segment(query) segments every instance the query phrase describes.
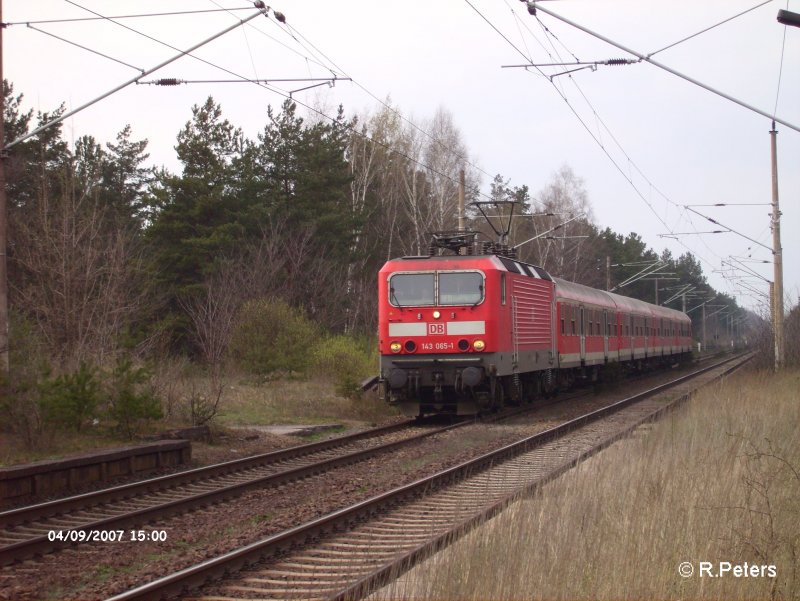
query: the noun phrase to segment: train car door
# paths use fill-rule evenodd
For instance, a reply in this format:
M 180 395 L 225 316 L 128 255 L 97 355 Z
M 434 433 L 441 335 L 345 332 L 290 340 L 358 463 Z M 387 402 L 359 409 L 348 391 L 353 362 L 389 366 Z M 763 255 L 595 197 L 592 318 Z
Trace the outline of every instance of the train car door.
M 549 361 L 552 366 L 559 356 L 557 351 L 558 345 L 558 341 L 559 331 L 562 336 L 566 332 L 565 325 L 560 331 L 557 326 L 558 310 L 554 286 L 553 289 L 553 298 L 551 304 L 551 345 Z M 561 312 L 561 323 L 565 324 L 565 318 L 563 314 L 564 309 L 562 303 Z
M 585 327 L 585 309 L 581 304 L 580 309 L 580 357 L 582 366 L 585 362 L 586 354 Z
M 518 321 L 518 308 L 516 295 L 512 294 L 511 301 L 512 331 L 512 364 L 515 373 L 517 371 L 519 360 L 519 337 L 518 332 L 519 328 Z
M 630 353 L 630 360 L 635 359 L 635 342 L 634 323 L 634 319 L 632 314 L 628 314 L 627 319 L 628 341 Z
M 608 361 L 609 349 L 609 332 L 608 311 L 604 309 L 603 314 L 604 318 L 603 321 L 604 343 L 604 357 L 606 362 Z

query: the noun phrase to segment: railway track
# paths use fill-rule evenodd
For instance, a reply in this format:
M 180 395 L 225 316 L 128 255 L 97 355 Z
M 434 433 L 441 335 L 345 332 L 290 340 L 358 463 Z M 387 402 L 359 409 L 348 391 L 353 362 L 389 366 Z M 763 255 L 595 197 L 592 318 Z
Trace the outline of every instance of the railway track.
M 11 510 L 0 513 L 0 567 L 82 542 L 79 534 L 132 528 L 234 498 L 251 490 L 279 486 L 373 457 L 437 434 L 472 423 L 468 420 L 442 425 L 432 425 L 430 421 L 406 421 L 335 438 L 232 461 Z M 522 408 L 486 417 L 483 421 L 495 421 L 515 416 L 530 409 Z M 68 540 L 53 538 L 52 532 L 73 533 Z
M 185 512 L 237 496 L 255 488 L 275 486 L 372 456 L 463 424 L 459 423 L 442 426 L 417 425 L 412 419 L 402 422 L 353 434 L 160 477 L 15 509 L 0 513 L 0 566 L 65 546 L 66 542 L 47 540 L 50 531 L 76 531 L 107 530 L 131 527 Z
M 113 597 L 110 601 L 169 598 L 203 588 L 204 601 L 240 599 L 355 599 L 364 597 L 513 502 L 638 427 L 642 423 L 656 417 L 692 394 L 689 390 L 676 399 L 656 396 L 709 371 L 720 378 L 742 365 L 748 358 L 735 357 L 703 368 L 667 384 L 649 390 L 431 476 L 234 551 Z M 236 573 L 219 584 L 215 581 Z

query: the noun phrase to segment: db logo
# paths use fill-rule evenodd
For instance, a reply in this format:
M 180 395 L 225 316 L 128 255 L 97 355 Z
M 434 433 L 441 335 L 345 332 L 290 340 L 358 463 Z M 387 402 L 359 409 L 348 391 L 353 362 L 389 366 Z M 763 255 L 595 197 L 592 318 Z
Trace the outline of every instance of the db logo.
M 441 323 L 428 323 L 428 335 L 445 335 L 445 324 Z

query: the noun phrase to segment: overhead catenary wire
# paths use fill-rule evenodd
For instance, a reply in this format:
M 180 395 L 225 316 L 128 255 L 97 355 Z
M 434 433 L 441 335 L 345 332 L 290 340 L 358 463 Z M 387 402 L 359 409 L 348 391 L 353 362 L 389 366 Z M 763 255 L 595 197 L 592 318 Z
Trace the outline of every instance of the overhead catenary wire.
M 189 10 L 153 13 L 147 13 L 120 15 L 70 18 L 52 19 L 19 21 L 13 22 L 5 22 L 4 26 L 39 24 L 52 24 L 93 21 L 112 19 L 145 18 L 152 17 L 175 16 L 180 16 L 205 13 L 252 10 L 252 6 L 243 7 L 212 9 Z
M 667 50 L 701 35 L 748 13 L 767 4 L 769 4 L 774 0 L 766 0 L 733 16 L 684 38 L 668 45 L 647 55 L 649 57 Z
M 88 47 L 77 43 L 42 29 L 36 27 L 28 23 L 27 25 L 29 29 L 33 30 L 63 42 L 74 46 L 127 67 L 140 72 L 144 72 L 144 69 L 135 66 L 116 58 L 110 56 Z
M 671 229 L 649 203 L 633 181 L 622 169 L 603 144 L 592 131 L 583 119 L 569 101 L 564 92 L 557 87 L 551 80 L 551 84 L 567 105 L 575 116 L 620 173 L 629 183 L 648 206 L 654 214 L 669 231 Z M 529 58 L 479 10 L 468 0 L 464 0 L 479 16 L 513 48 L 524 58 Z M 545 77 L 548 77 L 538 68 L 536 68 L 539 73 Z
M 326 70 L 331 71 L 332 75 L 336 76 L 340 75 L 318 60 L 307 56 L 276 38 L 251 23 L 247 25 L 253 28 L 254 30 L 293 53 L 307 61 L 312 63 Z M 290 27 L 290 24 L 285 22 L 285 20 L 281 23 L 286 27 L 281 27 L 280 29 L 283 33 L 285 29 Z M 220 6 L 216 1 L 210 0 L 215 6 Z M 230 12 L 228 9 L 220 8 L 220 10 Z M 236 19 L 236 15 L 230 14 Z
M 642 189 L 647 197 L 652 201 L 653 200 L 652 195 L 652 191 L 648 192 L 644 186 Z M 622 168 L 625 169 L 626 173 L 630 173 L 630 167 L 623 166 L 622 164 Z M 672 219 L 666 218 L 672 224 L 674 229 L 674 223 Z M 663 213 L 661 207 L 657 207 L 657 210 L 662 211 L 662 215 Z M 585 110 L 580 112 L 585 115 Z M 580 106 L 577 107 L 580 109 Z M 588 121 L 591 123 L 591 120 Z M 244 81 L 246 80 L 241 80 Z
M 744 238 L 769 250 L 772 251 L 772 248 L 746 235 L 739 232 L 720 222 L 697 211 L 690 207 L 687 207 L 688 210 L 704 218 L 710 222 L 721 227 L 725 227 L 729 231 L 738 235 L 743 238 Z
M 650 186 L 654 190 L 671 205 L 679 209 L 681 220 L 685 219 L 691 227 L 693 227 L 696 233 L 698 231 L 685 207 L 673 201 L 649 180 L 649 179 L 631 158 L 619 142 L 605 122 L 599 115 L 596 110 L 574 78 L 570 77 L 570 79 L 586 102 L 599 122 L 609 134 L 619 149 L 625 156 L 628 162 Z M 676 236 L 670 236 L 674 237 L 675 241 L 692 253 L 698 256 L 704 263 L 713 268 L 713 264 L 699 253 L 695 250 L 687 246 L 681 239 Z M 538 15 L 534 15 L 537 21 L 545 32 L 550 35 L 557 41 L 577 60 L 579 60 L 552 32 L 539 18 Z M 701 236 L 699 240 L 716 258 L 721 259 L 719 255 L 707 244 L 705 239 Z M 725 21 L 726 22 L 750 11 L 745 11 Z M 663 220 L 661 220 L 668 230 L 674 231 L 674 228 L 669 228 Z M 641 194 L 639 194 L 652 210 L 652 207 Z M 558 56 L 558 52 L 552 44 L 551 45 Z M 533 35 L 530 29 L 527 30 Z M 639 193 L 638 189 L 634 188 Z
M 536 3 L 536 9 L 615 47 L 641 59 L 684 80 L 760 115 L 770 119 L 794 130 L 800 132 L 800 126 L 791 123 L 768 113 L 730 95 L 676 70 L 637 51 L 627 47 L 607 37 L 556 13 Z
M 6 151 L 21 142 L 42 132 L 100 101 L 112 95 L 137 81 L 143 77 L 156 71 L 216 39 L 222 36 L 252 19 L 267 14 L 266 8 L 258 8 L 256 12 L 245 19 L 228 27 L 170 58 L 143 72 L 139 75 L 126 81 L 112 89 L 74 109 L 66 112 L 7 144 L 2 150 Z
M 348 77 L 356 87 L 360 89 L 378 103 L 407 123 L 413 128 L 423 134 L 440 147 L 451 152 L 459 159 L 477 171 L 485 175 L 491 179 L 495 176 L 488 172 L 473 162 L 468 157 L 443 143 L 439 137 L 435 136 L 383 100 L 371 91 L 364 85 L 354 78 Z M 325 53 L 309 40 L 296 28 L 290 25 L 287 28 L 295 40 L 299 36 L 304 41 L 325 60 L 329 62 L 334 68 L 347 75 L 347 71 L 342 68 Z
M 290 23 L 286 22 L 279 30 L 287 35 L 307 52 L 313 55 L 313 58 L 303 54 L 283 43 L 253 24 L 248 25 L 263 35 L 302 57 L 308 62 L 312 63 L 330 72 L 335 80 L 349 81 L 380 104 L 445 150 L 449 151 L 455 156 L 474 169 L 490 178 L 494 176 L 473 162 L 466 156 L 445 144 L 438 138 L 417 124 L 412 120 L 380 98 L 349 74 Z M 220 6 L 215 0 L 209 0 L 213 5 Z M 479 195 L 489 198 L 486 194 L 478 191 Z M 329 65 L 324 64 L 325 60 Z
M 96 12 L 80 5 L 72 0 L 65 1 L 112 23 L 159 44 L 182 53 L 152 69 L 145 71 L 141 76 L 134 78 L 79 108 L 69 112 L 16 140 L 7 146 L 6 149 L 64 120 L 79 111 L 103 99 L 182 56 L 187 56 L 227 73 L 243 81 L 247 81 L 292 101 L 334 123 L 342 123 L 320 110 L 294 98 L 290 94 L 267 84 L 254 81 L 231 70 L 191 54 L 193 50 L 235 28 L 245 24 L 263 12 L 258 12 L 244 20 L 240 20 L 222 32 L 186 51 L 182 51 L 167 43 Z M 349 131 L 382 147 L 388 151 L 398 155 L 456 184 L 458 183 L 456 179 L 411 156 L 365 134 L 346 124 L 343 124 Z M 281 23 L 285 23 L 285 16 L 281 13 L 272 12 Z M 472 192 L 490 199 L 490 197 L 479 190 L 472 190 Z M 256 0 L 260 5 L 264 3 Z
M 592 111 L 596 118 L 603 126 L 624 156 L 628 162 L 647 183 L 654 190 L 668 203 L 680 210 L 680 219 L 686 219 L 689 225 L 697 231 L 697 229 L 684 206 L 680 205 L 672 200 L 656 186 L 650 180 L 628 154 L 589 100 L 576 80 L 569 78 L 572 82 Z M 544 31 L 551 35 L 574 57 L 578 60 L 541 20 L 537 15 L 534 16 Z M 747 11 L 745 11 L 720 23 L 713 27 L 708 28 L 690 37 L 695 37 L 700 34 L 713 28 L 745 14 L 761 5 L 761 4 Z M 710 266 L 712 266 L 711 262 L 704 258 L 698 253 L 686 245 L 679 239 L 675 236 L 675 240 L 685 248 L 697 255 Z M 721 258 L 706 242 L 701 236 L 700 241 L 706 248 L 710 252 L 719 259 Z M 680 41 L 669 46 L 671 47 L 677 45 Z M 674 231 L 674 229 L 667 226 L 667 229 Z
M 94 15 L 99 18 L 107 21 L 131 32 L 170 49 L 181 52 L 179 48 L 155 37 L 126 25 L 83 6 L 72 0 L 65 0 L 66 2 Z M 205 64 L 241 79 L 249 80 L 250 79 L 236 73 L 231 70 L 195 55 L 187 51 L 184 55 Z M 243 22 L 237 18 L 238 22 L 236 26 L 247 24 L 250 19 Z M 253 3 L 263 5 L 263 0 L 253 0 Z M 275 15 L 281 14 L 273 11 Z
M 712 92 L 760 114 L 764 116 L 769 116 L 768 114 L 728 95 L 703 84 L 700 82 L 682 74 L 651 59 L 627 48 L 602 36 L 553 13 L 553 12 L 546 9 L 542 9 L 543 12 L 559 19 L 566 23 L 594 36 L 618 48 L 636 56 L 641 60 L 645 60 L 657 66 L 683 78 L 690 82 L 700 86 Z M 773 127 L 776 120 L 787 126 L 797 130 L 797 127 L 788 124 L 784 121 L 775 118 L 773 113 Z M 702 237 L 699 238 L 705 246 L 713 253 L 713 251 L 708 245 Z M 527 3 L 529 7 L 534 6 L 537 8 L 542 8 L 532 2 Z M 678 243 L 687 248 L 679 238 L 675 238 Z M 776 107 L 775 112 L 777 112 L 777 98 L 776 101 Z M 689 222 L 693 224 L 691 218 L 689 218 Z M 707 260 L 703 259 L 704 261 L 708 262 Z
M 569 78 L 591 110 L 596 120 L 600 123 L 622 153 L 626 159 L 650 186 L 653 189 L 657 192 L 670 204 L 679 208 L 679 205 L 670 199 L 652 183 L 633 160 L 623 147 L 617 138 L 599 114 L 580 86 L 574 78 Z M 572 56 L 580 63 L 580 59 L 564 45 L 561 41 L 541 20 L 536 17 L 538 23 L 547 36 L 551 36 L 555 40 Z M 553 50 L 560 60 L 560 55 L 553 44 L 551 43 Z M 632 177 L 629 173 L 627 177 L 629 183 L 632 183 Z M 529 33 L 533 36 L 533 32 L 525 25 Z M 545 50 L 552 59 L 552 55 L 545 49 Z M 602 141 L 596 140 L 602 146 Z M 569 64 L 562 61 L 563 62 L 558 64 Z M 514 17 L 517 18 L 516 12 Z M 642 199 L 647 203 L 646 199 Z M 669 230 L 669 227 L 664 224 Z
M 208 79 L 188 80 L 176 78 L 160 78 L 160 79 L 149 81 L 138 81 L 137 85 L 176 86 L 182 84 L 192 84 L 237 83 L 263 83 L 267 84 L 271 82 L 289 83 L 296 82 L 322 82 L 349 81 L 349 78 L 285 78 L 233 79 Z
M 547 78 L 556 91 L 562 98 L 575 116 L 624 178 L 667 230 L 673 230 L 658 213 L 633 181 L 632 175 L 625 173 L 599 138 L 594 134 L 569 101 L 564 90 L 559 88 L 552 79 L 543 73 L 541 69 L 537 69 L 540 75 Z M 668 203 L 679 209 L 688 220 L 690 225 L 696 230 L 691 218 L 682 206 L 669 199 L 666 195 L 655 187 L 636 164 L 632 160 L 608 127 L 599 116 L 593 106 L 574 79 L 569 77 L 591 109 L 595 116 L 609 133 L 617 146 L 623 153 L 628 161 L 653 189 L 657 191 Z M 469 0 L 465 0 L 470 7 L 499 35 L 520 55 L 532 63 L 532 59 L 524 53 L 481 12 Z M 675 241 L 692 254 L 697 256 L 707 265 L 713 269 L 714 264 L 695 250 L 686 245 L 683 241 L 676 237 Z M 706 243 L 704 239 L 700 237 L 701 241 L 711 253 L 720 258 Z M 540 25 L 547 33 L 551 33 L 549 29 L 536 17 Z M 565 47 L 567 51 L 577 60 L 579 60 L 577 56 Z M 562 46 L 564 45 L 555 35 L 551 34 Z M 528 29 L 529 33 L 536 39 L 532 32 Z M 553 50 L 558 54 L 554 46 Z M 545 48 L 545 52 L 550 53 Z
M 290 81 L 306 81 L 316 79 L 322 81 L 322 78 L 306 78 L 302 79 L 298 78 L 268 79 L 251 79 L 236 75 L 240 79 L 230 80 L 183 80 L 175 78 L 165 78 L 152 82 L 141 82 L 136 78 L 135 83 L 139 84 L 162 85 L 176 85 L 184 83 L 224 83 L 243 82 L 269 84 L 269 82 Z M 142 32 L 120 23 L 116 23 L 115 17 L 104 16 L 71 0 L 65 0 L 69 3 L 88 12 L 92 13 L 95 17 L 74 20 L 104 20 L 109 21 L 126 29 L 160 44 L 176 50 L 179 50 L 173 46 Z M 425 130 L 414 123 L 395 109 L 381 100 L 360 84 L 356 84 L 362 89 L 390 110 L 396 113 L 415 128 L 429 137 L 439 145 L 443 145 L 440 140 Z M 123 62 L 98 52 L 54 35 L 52 36 L 63 41 L 127 66 L 141 72 L 143 76 L 153 72 L 152 70 L 146 71 Z M 458 157 L 474 168 L 492 178 L 490 174 L 470 161 L 464 156 L 454 152 Z M 206 60 L 192 55 L 187 51 L 185 54 L 200 61 L 235 75 L 232 71 L 225 69 Z M 80 107 L 73 112 L 63 115 L 58 121 L 62 121 L 72 115 L 78 110 L 82 110 L 97 101 L 108 96 L 104 95 L 91 103 Z M 339 77 L 334 70 L 330 70 L 335 76 L 324 81 L 352 81 L 352 78 L 346 77 Z M 138 15 L 127 15 L 122 17 L 147 16 L 154 16 L 170 14 L 181 14 L 176 12 L 174 13 L 150 13 Z M 280 94 L 295 100 L 293 94 L 308 88 L 302 88 L 298 90 L 289 91 L 285 94 Z M 187 11 L 190 12 L 230 12 L 230 9 L 220 8 L 215 10 L 203 11 Z M 257 27 L 255 29 L 274 40 L 273 36 L 270 36 Z M 279 20 L 285 23 L 285 19 L 281 13 Z M 53 35 L 42 30 L 36 30 L 46 34 Z M 53 22 L 59 22 L 64 20 L 50 20 Z M 336 66 L 330 59 L 326 56 L 327 60 Z M 46 126 L 56 125 L 56 121 Z M 22 140 L 16 140 L 11 144 L 15 144 Z M 309 42 L 317 51 L 321 53 L 315 46 Z M 292 36 L 296 41 L 297 39 L 293 34 Z M 316 63 L 321 66 L 325 66 L 320 63 Z M 278 92 L 274 88 L 272 92 Z M 32 131 L 30 135 L 36 135 Z M 483 196 L 487 195 L 479 192 Z
M 781 54 L 778 78 L 775 102 L 773 113 L 773 121 L 775 121 L 775 115 L 777 114 L 778 102 L 779 102 L 783 68 L 785 51 L 786 41 L 786 37 L 787 25 L 784 25 L 783 38 L 781 50 Z M 786 5 L 788 11 L 789 5 L 789 1 L 787 0 Z M 773 127 L 774 130 L 774 124 Z

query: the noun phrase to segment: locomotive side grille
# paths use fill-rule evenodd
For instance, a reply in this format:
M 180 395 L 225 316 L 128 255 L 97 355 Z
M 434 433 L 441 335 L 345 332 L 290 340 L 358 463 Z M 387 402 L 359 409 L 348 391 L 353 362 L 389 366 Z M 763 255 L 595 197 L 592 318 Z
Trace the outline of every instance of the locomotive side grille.
M 515 307 L 515 347 L 519 349 L 550 347 L 552 342 L 550 321 L 551 313 L 551 305 L 549 291 L 544 281 L 519 278 L 514 278 L 512 288 Z

